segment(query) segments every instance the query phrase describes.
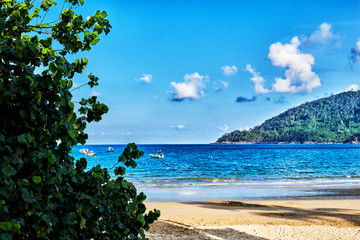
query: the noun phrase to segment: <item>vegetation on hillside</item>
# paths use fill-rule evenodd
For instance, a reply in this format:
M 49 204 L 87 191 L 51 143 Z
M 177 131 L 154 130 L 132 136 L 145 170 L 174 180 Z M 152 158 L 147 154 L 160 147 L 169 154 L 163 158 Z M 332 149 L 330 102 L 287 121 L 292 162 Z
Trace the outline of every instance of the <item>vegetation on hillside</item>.
M 360 91 L 349 91 L 328 97 L 305 103 L 297 107 L 288 110 L 266 121 L 262 124 L 253 128 L 248 131 L 241 131 L 237 130 L 224 135 L 216 141 L 217 143 L 232 142 L 276 143 L 283 142 L 298 142 L 302 143 L 306 142 L 323 143 L 343 143 L 356 142 L 360 140 Z
M 142 193 L 138 194 L 134 185 L 124 179 L 125 170 L 123 166 L 114 166 L 116 179 L 111 179 L 108 170 L 99 166 L 93 167 L 90 171 L 85 171 L 87 164 L 86 159 L 82 158 L 75 163 L 71 153 L 72 146 L 85 143 L 87 135 L 84 131 L 88 123 L 101 120 L 103 114 L 108 111 L 108 107 L 93 97 L 79 100 L 79 108 L 77 112 L 70 93 L 74 78 L 83 72 L 88 62 L 87 58 L 74 59 L 76 53 L 88 51 L 100 41 L 99 35 L 108 33 L 111 27 L 108 21 L 106 12 L 97 11 L 94 16 L 84 17 L 77 14 L 74 10 L 84 4 L 84 0 L 68 0 L 61 2 L 57 9 L 55 0 L 27 0 L 20 2 L 13 0 L 0 1 L 0 163 L 0 239 L 141 239 L 145 239 L 144 231 L 149 228 L 149 224 L 159 217 L 159 211 L 145 213 L 146 209 L 144 203 L 146 196 Z M 119 159 L 119 164 L 135 168 L 137 159 L 144 154 L 132 143 L 127 146 Z M 91 87 L 98 85 L 98 78 L 89 73 L 87 84 Z

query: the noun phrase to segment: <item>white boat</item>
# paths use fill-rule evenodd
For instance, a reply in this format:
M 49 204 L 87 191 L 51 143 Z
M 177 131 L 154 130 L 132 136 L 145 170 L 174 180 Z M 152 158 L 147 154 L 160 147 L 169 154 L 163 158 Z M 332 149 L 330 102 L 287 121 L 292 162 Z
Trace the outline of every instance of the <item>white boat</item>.
M 80 149 L 79 152 L 82 153 L 87 154 L 85 153 L 89 151 L 89 150 L 84 148 L 82 149 Z
M 114 152 L 114 149 L 112 147 L 108 147 L 108 152 Z
M 155 153 L 157 154 L 151 154 L 149 155 L 153 158 L 164 158 L 164 153 L 163 155 L 161 150 L 159 150 Z
M 93 156 L 94 154 L 94 152 L 84 148 L 82 149 L 80 149 L 79 152 L 85 154 L 85 156 Z

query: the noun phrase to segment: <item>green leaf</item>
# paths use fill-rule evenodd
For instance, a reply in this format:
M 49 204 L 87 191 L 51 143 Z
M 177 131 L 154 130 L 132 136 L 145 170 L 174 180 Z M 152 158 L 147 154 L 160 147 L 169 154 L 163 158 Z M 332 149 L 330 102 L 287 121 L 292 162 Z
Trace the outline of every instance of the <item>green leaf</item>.
M 100 40 L 101 39 L 97 38 L 95 39 L 89 43 L 91 44 L 89 45 L 96 45 Z
M 46 0 L 42 0 L 41 4 L 41 8 L 44 10 L 48 10 L 49 6 L 49 5 Z
M 56 161 L 56 157 L 54 155 L 50 155 L 52 156 L 48 157 L 48 161 L 50 164 L 54 164 Z
M 70 137 L 74 139 L 76 136 L 76 131 L 72 130 L 70 130 L 69 133 Z
M 11 230 L 11 226 L 12 226 L 11 222 L 0 222 L 0 228 L 5 231 L 10 231 Z
M 14 175 L 16 172 L 17 171 L 13 168 L 9 166 L 6 166 L 1 169 L 1 170 L 4 175 L 9 176 Z
M 116 167 L 114 171 L 115 174 L 117 175 L 121 175 L 121 176 L 125 174 L 125 168 L 123 167 Z
M 125 188 L 127 188 L 128 187 L 127 182 L 123 180 L 122 182 L 121 180 L 121 185 Z
M 73 102 L 69 102 L 69 107 L 72 109 L 74 109 L 74 103 Z M 74 114 L 76 113 L 72 113 Z M 75 115 L 75 116 L 76 116 L 77 115 Z
M 137 220 L 142 223 L 145 223 L 145 220 L 143 215 L 142 214 L 138 214 L 137 216 Z
M 72 225 L 75 224 L 75 220 L 74 215 L 73 213 L 69 213 L 64 219 L 63 222 L 66 224 Z
M 41 100 L 42 95 L 40 91 L 37 91 L 35 94 L 35 98 L 38 104 Z
M 106 11 L 102 11 L 101 13 L 101 17 L 104 18 L 108 16 Z
M 21 227 L 21 225 L 17 223 L 13 225 L 13 228 L 15 232 L 19 232 L 19 231 Z
M 2 233 L 0 236 L 1 236 L 1 240 L 13 240 L 12 235 L 11 233 Z
M 35 184 L 39 184 L 42 180 L 40 176 L 33 176 L 32 179 L 33 180 Z
M 23 188 L 21 189 L 22 195 L 23 200 L 27 202 L 32 203 L 32 199 L 29 192 L 26 188 Z
M 83 227 L 84 229 L 85 223 L 86 225 L 86 221 L 85 218 L 81 218 L 80 225 L 81 230 Z

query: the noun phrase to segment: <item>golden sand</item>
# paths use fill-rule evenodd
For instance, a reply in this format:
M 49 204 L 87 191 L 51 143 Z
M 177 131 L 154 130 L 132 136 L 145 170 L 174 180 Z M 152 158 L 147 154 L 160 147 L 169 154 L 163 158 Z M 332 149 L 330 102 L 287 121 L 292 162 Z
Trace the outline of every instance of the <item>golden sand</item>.
M 234 201 L 187 202 L 147 202 L 146 204 L 148 209 L 159 209 L 161 212 L 160 220 L 152 224 L 147 236 L 150 239 L 172 239 L 176 240 L 185 239 L 253 239 L 257 240 L 272 239 L 352 239 L 360 240 L 360 200 L 296 200 L 294 201 L 248 201 L 244 202 Z

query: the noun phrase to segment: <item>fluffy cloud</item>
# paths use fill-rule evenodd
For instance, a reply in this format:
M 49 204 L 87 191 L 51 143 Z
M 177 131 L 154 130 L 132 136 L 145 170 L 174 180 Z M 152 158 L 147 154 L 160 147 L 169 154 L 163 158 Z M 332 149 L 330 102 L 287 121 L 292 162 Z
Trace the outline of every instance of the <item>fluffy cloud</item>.
M 307 93 L 312 92 L 312 90 L 322 85 L 319 76 L 312 71 L 312 66 L 315 62 L 314 57 L 310 54 L 302 54 L 298 48 L 300 44 L 298 37 L 293 37 L 290 44 L 283 44 L 279 42 L 275 43 L 270 46 L 269 51 L 268 57 L 271 61 L 274 66 L 280 66 L 286 69 L 285 74 L 285 78 L 276 78 L 275 82 L 272 86 L 272 90 L 276 92 L 280 92 L 299 93 L 303 92 Z
M 146 83 L 150 83 L 152 80 L 152 75 L 150 74 L 142 74 L 142 77 L 139 78 L 139 80 L 145 82 Z
M 350 84 L 352 85 L 347 86 L 345 90 L 346 91 L 358 91 L 359 89 L 359 85 L 355 84 Z
M 334 35 L 331 30 L 331 25 L 327 23 L 322 23 L 315 32 L 311 35 L 309 39 L 305 39 L 305 42 L 308 43 L 312 43 L 317 42 L 324 43 L 328 40 L 334 38 Z
M 223 124 L 223 126 L 219 126 L 218 129 L 222 131 L 226 131 L 230 128 L 229 127 L 227 124 Z
M 204 81 L 209 78 L 208 77 L 203 75 L 201 75 L 196 72 L 192 74 L 186 74 L 184 77 L 184 82 L 177 83 L 173 82 L 170 82 L 170 84 L 175 90 L 175 91 L 172 95 L 171 100 L 174 101 L 181 101 L 187 98 L 190 99 L 198 99 L 200 94 L 202 97 L 204 94 L 203 90 L 205 86 Z
M 227 89 L 227 88 L 229 85 L 229 83 L 224 81 L 219 81 L 223 84 L 222 85 L 221 87 L 216 87 L 213 89 L 217 92 Z
M 279 42 L 272 44 L 269 48 L 269 52 L 268 57 L 274 66 L 279 66 L 286 69 L 284 74 L 285 78 L 276 78 L 271 90 L 264 88 L 265 79 L 248 64 L 245 69 L 254 76 L 250 79 L 254 84 L 254 89 L 255 93 L 279 92 L 298 93 L 309 93 L 321 85 L 320 77 L 312 71 L 312 66 L 315 62 L 314 57 L 310 54 L 301 53 L 298 48 L 301 43 L 296 35 L 288 44 L 283 44 Z
M 244 102 L 252 102 L 256 100 L 257 99 L 256 96 L 251 97 L 253 98 L 248 98 L 240 96 L 241 97 L 237 97 L 236 102 L 241 102 L 239 103 Z
M 255 71 L 251 66 L 252 65 L 248 64 L 246 66 L 246 70 L 253 76 L 251 79 L 251 80 L 254 84 L 254 90 L 256 94 L 258 94 L 270 92 L 270 90 L 264 88 L 265 79 L 262 77 L 261 77 L 260 73 L 256 72 Z
M 90 94 L 91 98 L 93 96 L 99 97 L 97 96 L 101 96 L 101 93 L 99 92 L 97 92 L 93 90 Z
M 351 63 L 356 63 L 360 62 L 360 38 L 359 38 L 354 47 L 351 49 L 350 58 Z
M 187 128 L 185 126 L 181 125 L 177 125 L 176 128 L 177 130 L 181 130 Z
M 220 68 L 223 70 L 223 75 L 229 76 L 231 75 L 235 75 L 235 74 L 238 70 L 236 66 L 232 65 L 233 66 L 225 66 Z

